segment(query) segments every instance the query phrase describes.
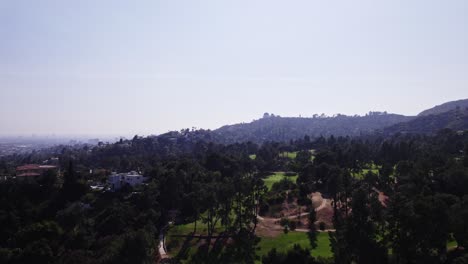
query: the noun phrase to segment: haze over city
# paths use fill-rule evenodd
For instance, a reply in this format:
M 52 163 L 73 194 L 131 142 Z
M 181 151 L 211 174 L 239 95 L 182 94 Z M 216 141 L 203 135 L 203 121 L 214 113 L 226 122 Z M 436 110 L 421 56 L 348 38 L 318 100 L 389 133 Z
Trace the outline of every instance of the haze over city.
M 385 111 L 413 116 L 425 109 L 444 102 L 467 97 L 468 62 L 468 1 L 462 1 L 286 1 L 127 1 L 15 1 L 0 1 L 0 111 L 0 135 L 26 134 L 113 134 L 117 135 L 152 134 L 193 127 L 214 129 L 223 125 L 249 121 L 259 118 L 266 112 L 287 116 L 311 116 L 316 113 L 364 114 L 369 111 Z

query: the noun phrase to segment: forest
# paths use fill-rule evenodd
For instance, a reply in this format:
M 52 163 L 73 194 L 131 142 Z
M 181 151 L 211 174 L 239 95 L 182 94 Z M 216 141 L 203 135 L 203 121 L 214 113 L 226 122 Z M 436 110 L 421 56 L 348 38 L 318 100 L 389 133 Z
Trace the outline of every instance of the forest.
M 0 182 L 0 263 L 276 263 L 363 263 L 455 263 L 468 263 L 468 191 L 468 133 L 444 129 L 433 135 L 407 134 L 398 133 L 390 136 L 375 134 L 352 137 L 308 137 L 282 142 L 219 144 L 206 140 L 204 131 L 184 131 L 153 137 L 141 137 L 95 146 L 61 146 L 25 154 L 10 155 L 0 159 L 0 175 L 14 175 L 17 166 L 44 162 L 56 157 L 60 170 L 47 172 L 41 180 L 34 184 L 18 183 L 13 176 Z M 90 188 L 96 185 L 106 186 L 108 176 L 112 171 L 122 172 L 137 170 L 149 178 L 140 186 L 126 186 L 118 191 Z M 288 237 L 292 245 L 286 249 L 279 243 Z M 331 249 L 329 254 L 321 254 L 323 246 Z M 296 243 L 294 238 L 301 235 L 307 239 Z M 161 243 L 167 252 L 161 256 Z

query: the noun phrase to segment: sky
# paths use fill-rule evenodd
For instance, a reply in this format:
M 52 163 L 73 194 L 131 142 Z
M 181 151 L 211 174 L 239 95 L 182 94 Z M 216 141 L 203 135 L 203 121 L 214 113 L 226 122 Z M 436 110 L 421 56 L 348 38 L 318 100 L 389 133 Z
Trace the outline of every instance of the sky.
M 267 112 L 283 116 L 311 116 L 315 114 L 363 114 L 369 111 L 385 111 L 413 116 L 427 108 L 452 100 L 468 98 L 468 0 L 370 0 L 336 1 L 293 0 L 287 1 L 261 0 L 185 0 L 140 0 L 136 1 L 98 0 L 65 1 L 61 0 L 0 0 L 0 135 L 30 134 L 147 135 L 193 127 L 211 129 L 227 124 L 253 121 Z

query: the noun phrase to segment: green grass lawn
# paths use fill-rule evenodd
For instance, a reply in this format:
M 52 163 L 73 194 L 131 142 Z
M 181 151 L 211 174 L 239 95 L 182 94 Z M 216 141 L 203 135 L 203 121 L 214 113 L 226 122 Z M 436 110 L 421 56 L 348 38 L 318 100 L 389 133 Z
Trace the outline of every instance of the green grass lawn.
M 248 156 L 250 157 L 249 158 L 253 160 L 257 159 L 256 158 L 256 154 L 252 154 Z
M 261 258 L 263 256 L 267 254 L 271 249 L 276 248 L 278 252 L 286 252 L 291 249 L 292 249 L 294 244 L 298 244 L 303 248 L 311 248 L 307 235 L 308 233 L 291 231 L 289 233 L 280 235 L 280 236 L 273 238 L 260 238 L 260 242 L 257 246 L 256 253 L 260 258 L 256 263 L 261 263 Z M 175 238 L 170 236 L 175 235 L 186 235 L 192 232 L 194 227 L 194 223 L 173 226 L 168 230 L 166 238 L 166 245 L 170 255 L 175 256 L 178 252 L 183 243 L 184 238 Z M 320 257 L 329 258 L 333 257 L 330 245 L 330 241 L 328 233 L 324 232 L 319 232 L 317 239 L 317 248 L 311 250 L 312 255 L 315 257 Z M 197 233 L 202 234 L 206 234 L 206 226 L 199 221 L 197 224 Z M 454 249 L 457 245 L 456 241 L 448 241 L 447 246 L 448 249 Z M 194 253 L 195 248 L 189 248 L 189 255 Z M 192 246 L 195 247 L 196 240 L 192 242 Z M 389 249 L 389 254 L 391 254 L 391 249 Z
M 352 173 L 352 176 L 357 179 L 362 180 L 367 173 L 370 172 L 374 173 L 375 174 L 379 175 L 379 170 L 381 166 L 379 166 L 374 163 L 370 163 L 363 166 L 366 167 L 359 172 L 357 173 Z
M 298 151 L 293 151 L 295 152 L 283 152 L 279 154 L 279 156 L 284 158 L 295 159 L 297 157 Z M 311 160 L 313 161 L 314 157 L 315 159 L 314 153 L 315 155 L 315 151 L 313 150 L 309 150 L 312 154 Z
M 292 249 L 294 244 L 298 244 L 303 248 L 311 248 L 307 233 L 290 231 L 288 234 L 282 234 L 278 237 L 274 238 L 261 238 L 259 245 L 258 243 L 257 255 L 261 257 L 267 254 L 271 249 L 276 248 L 278 252 L 286 252 L 291 249 Z M 328 233 L 322 232 L 318 233 L 317 244 L 317 248 L 311 250 L 313 256 L 318 257 L 332 257 L 333 255 L 330 246 L 330 241 Z
M 296 183 L 298 175 L 292 176 L 286 176 L 285 177 L 284 172 L 276 172 L 275 174 L 271 175 L 264 179 L 265 186 L 269 189 L 267 190 L 271 190 L 274 183 L 278 182 L 285 178 L 287 178 Z
M 297 152 L 284 152 L 280 153 L 280 157 L 292 159 L 295 159 L 297 157 L 297 153 L 299 152 L 295 151 Z
M 457 243 L 454 239 L 453 241 L 448 241 L 447 246 L 448 249 L 456 248 L 458 244 Z
M 174 235 L 186 235 L 191 234 L 194 230 L 195 223 L 186 223 L 188 224 L 177 225 L 171 226 L 166 234 L 166 246 L 170 255 L 175 256 L 179 251 L 182 245 L 186 238 L 180 237 L 174 237 Z M 207 226 L 199 220 L 197 222 L 197 227 L 196 234 L 207 235 Z M 216 226 L 215 232 L 216 234 L 216 229 L 221 228 L 221 224 L 218 222 Z M 194 250 L 192 247 L 190 251 Z M 194 242 L 198 240 L 194 240 L 193 244 Z

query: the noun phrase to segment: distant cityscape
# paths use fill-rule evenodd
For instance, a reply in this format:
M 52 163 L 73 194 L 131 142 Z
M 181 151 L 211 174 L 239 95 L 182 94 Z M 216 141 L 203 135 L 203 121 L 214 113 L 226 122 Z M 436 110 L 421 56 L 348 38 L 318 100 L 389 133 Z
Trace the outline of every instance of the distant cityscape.
M 6 156 L 16 154 L 23 154 L 59 145 L 96 145 L 100 142 L 105 143 L 113 143 L 125 137 L 113 136 L 102 136 L 98 137 L 94 136 L 57 136 L 53 135 L 49 136 L 40 136 L 33 135 L 29 136 L 0 136 L 0 156 Z

